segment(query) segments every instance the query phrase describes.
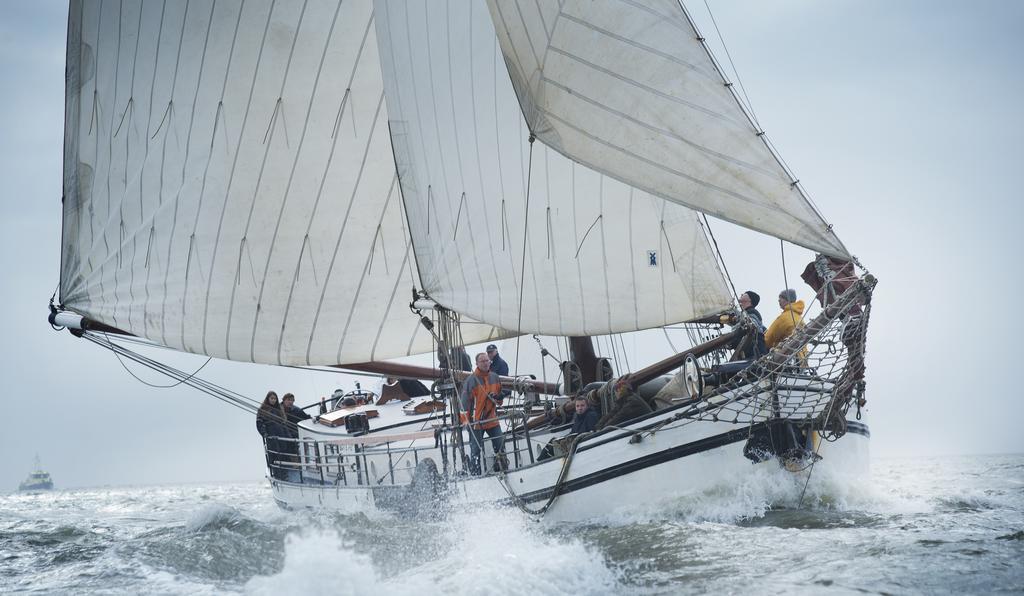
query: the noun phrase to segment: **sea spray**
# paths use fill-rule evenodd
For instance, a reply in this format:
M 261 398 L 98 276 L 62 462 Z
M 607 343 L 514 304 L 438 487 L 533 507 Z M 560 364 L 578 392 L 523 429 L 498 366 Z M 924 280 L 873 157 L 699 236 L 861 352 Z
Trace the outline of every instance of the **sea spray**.
M 309 594 L 363 594 L 371 585 L 375 593 L 392 595 L 457 594 L 602 594 L 615 591 L 619 583 L 618 573 L 605 564 L 603 556 L 577 539 L 556 534 L 519 512 L 502 508 L 475 508 L 466 512 L 452 512 L 445 520 L 416 526 L 417 542 L 430 535 L 432 547 L 412 553 L 380 527 L 385 548 L 362 548 L 346 536 L 355 535 L 365 539 L 364 520 L 355 520 L 362 530 L 319 527 L 290 536 L 285 543 L 285 567 L 274 576 L 252 578 L 245 589 L 254 594 L 304 593 Z
M 266 483 L 127 487 L 56 491 L 46 495 L 0 495 L 0 592 L 176 594 L 369 592 L 375 595 L 451 593 L 669 594 L 719 592 L 997 592 L 1018 589 L 1024 581 L 1024 455 L 894 459 L 873 461 L 873 481 L 831 477 L 823 466 L 813 472 L 801 503 L 805 478 L 771 465 L 741 465 L 729 480 L 691 493 L 683 486 L 673 498 L 657 503 L 608 503 L 608 507 L 626 505 L 627 513 L 576 524 L 528 517 L 511 508 L 457 509 L 438 519 L 406 519 L 383 515 L 342 515 L 310 510 L 279 510 Z

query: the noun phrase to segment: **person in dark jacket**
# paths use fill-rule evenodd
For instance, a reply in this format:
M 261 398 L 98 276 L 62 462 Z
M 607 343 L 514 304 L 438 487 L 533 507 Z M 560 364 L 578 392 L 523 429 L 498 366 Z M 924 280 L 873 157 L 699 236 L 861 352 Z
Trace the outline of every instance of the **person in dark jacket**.
M 486 347 L 486 352 L 491 361 L 491 371 L 501 376 L 509 376 L 509 366 L 507 362 L 500 357 L 496 344 L 491 344 Z
M 574 401 L 575 413 L 572 419 L 572 426 L 570 432 L 566 437 L 554 438 L 542 449 L 537 461 L 542 461 L 554 457 L 557 451 L 560 455 L 564 454 L 571 444 L 571 437 L 596 430 L 599 418 L 596 410 L 590 406 L 589 398 L 585 395 L 576 396 Z
M 289 433 L 287 429 L 286 417 L 277 396 L 276 392 L 269 390 L 258 411 L 256 423 L 257 430 L 264 440 L 267 462 L 273 478 L 285 479 L 285 470 L 274 462 L 285 459 L 285 442 L 279 441 L 279 437 L 288 437 Z
M 579 434 L 593 431 L 597 428 L 598 416 L 596 410 L 590 407 L 589 401 L 586 396 L 578 396 L 575 400 L 575 413 L 572 424 L 571 434 Z
M 287 430 L 289 438 L 294 439 L 299 439 L 297 423 L 301 421 L 312 417 L 295 405 L 295 395 L 288 393 L 282 397 L 282 407 L 285 417 Z M 299 445 L 297 442 L 285 441 L 283 446 L 285 451 L 289 454 L 289 461 L 296 464 L 300 462 L 299 453 Z M 285 471 L 289 480 L 295 482 L 301 482 L 301 476 L 298 468 L 290 468 Z
M 753 360 L 767 353 L 764 334 L 765 330 L 762 317 L 756 307 L 759 303 L 761 297 L 755 292 L 749 290 L 740 295 L 739 300 L 740 307 L 754 323 L 758 330 L 755 334 L 753 344 L 748 343 L 743 352 L 742 358 L 748 360 Z M 733 341 L 732 348 L 737 348 L 742 341 L 743 337 Z
M 286 393 L 282 399 L 283 409 L 287 418 L 289 434 L 295 438 L 299 437 L 298 436 L 296 424 L 300 421 L 309 419 L 312 417 L 300 408 L 294 405 L 295 401 L 295 396 L 290 393 Z

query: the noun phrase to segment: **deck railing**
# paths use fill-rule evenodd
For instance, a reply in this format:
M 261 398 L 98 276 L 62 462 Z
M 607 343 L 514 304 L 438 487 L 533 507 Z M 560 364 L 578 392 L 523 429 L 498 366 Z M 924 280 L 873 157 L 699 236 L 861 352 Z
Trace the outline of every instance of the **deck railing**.
M 392 435 L 370 433 L 321 439 L 282 437 L 268 437 L 263 440 L 268 469 L 272 478 L 287 482 L 346 487 L 357 486 L 403 485 L 411 482 L 416 468 L 422 459 L 431 457 L 445 477 L 456 477 L 470 474 L 470 439 L 467 425 L 453 427 L 445 425 L 418 432 Z M 534 442 L 524 424 L 522 411 L 501 414 L 493 419 L 505 424 L 502 468 L 515 469 L 535 462 Z M 496 454 L 486 455 L 491 438 L 485 435 L 480 464 L 483 474 L 495 473 Z M 434 443 L 426 445 L 414 443 L 430 439 L 432 433 Z

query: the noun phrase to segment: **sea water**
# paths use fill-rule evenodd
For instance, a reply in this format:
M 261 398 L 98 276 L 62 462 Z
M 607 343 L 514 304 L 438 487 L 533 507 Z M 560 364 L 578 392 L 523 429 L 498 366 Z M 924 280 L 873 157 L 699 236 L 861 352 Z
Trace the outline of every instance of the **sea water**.
M 549 523 L 506 508 L 451 512 L 439 519 L 396 519 L 389 516 L 283 511 L 274 505 L 267 483 L 101 488 L 0 496 L 0 592 L 196 594 L 246 593 L 257 594 L 616 594 L 743 593 L 991 593 L 1024 591 L 1024 455 L 875 460 L 871 481 L 849 484 L 819 473 L 801 477 L 769 465 L 750 466 L 749 472 L 707 491 L 655 504 L 631 503 L 627 513 L 581 524 Z

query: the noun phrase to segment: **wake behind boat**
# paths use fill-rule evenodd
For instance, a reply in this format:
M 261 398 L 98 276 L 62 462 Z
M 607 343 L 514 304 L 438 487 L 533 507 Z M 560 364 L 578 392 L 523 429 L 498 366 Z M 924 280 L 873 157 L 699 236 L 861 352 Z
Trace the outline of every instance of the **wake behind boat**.
M 154 5 L 128 0 L 113 8 L 82 0 L 71 2 L 68 31 L 64 208 L 60 301 L 52 305 L 50 323 L 251 413 L 260 402 L 133 351 L 139 341 L 219 358 L 285 366 L 331 366 L 431 384 L 431 396 L 410 407 L 387 403 L 326 406 L 312 420 L 261 425 L 274 496 L 282 505 L 409 512 L 441 502 L 510 504 L 529 512 L 577 520 L 605 513 L 624 496 L 654 501 L 707 485 L 752 461 L 808 472 L 818 465 L 857 475 L 867 469 L 867 428 L 860 420 L 866 389 L 864 358 L 874 279 L 849 252 L 782 161 L 724 74 L 681 3 L 665 0 L 607 4 L 476 1 L 442 6 L 413 1 L 274 3 Z M 765 234 L 810 251 L 808 308 L 789 287 L 778 296 L 789 325 L 770 325 L 733 288 L 706 215 Z M 528 334 L 566 347 L 549 383 L 546 348 L 535 376 L 470 370 L 466 347 Z M 622 334 L 669 327 L 685 330 L 688 345 L 640 368 L 615 353 Z M 568 437 L 571 409 L 597 411 L 599 420 Z M 435 366 L 416 366 L 396 358 L 436 353 Z M 595 350 L 594 337 L 612 344 L 612 354 Z

